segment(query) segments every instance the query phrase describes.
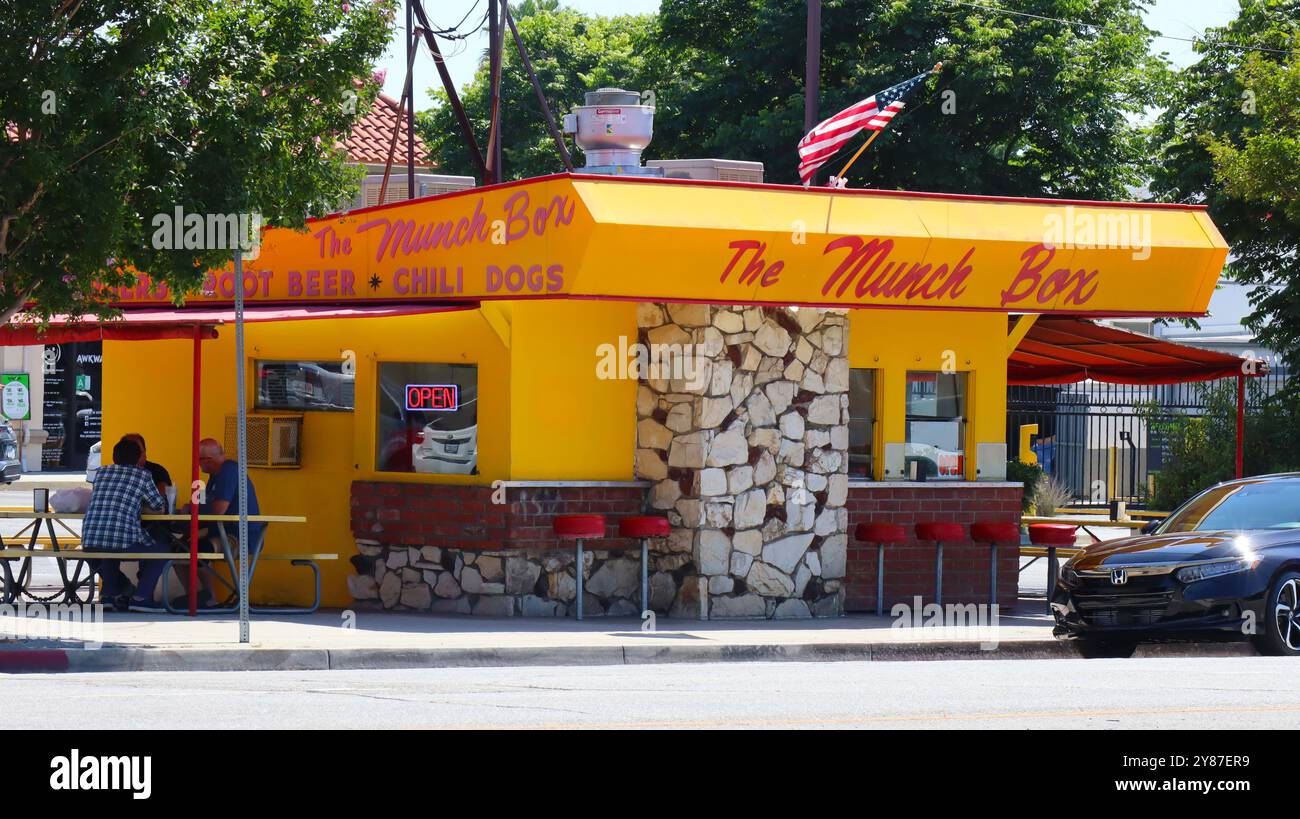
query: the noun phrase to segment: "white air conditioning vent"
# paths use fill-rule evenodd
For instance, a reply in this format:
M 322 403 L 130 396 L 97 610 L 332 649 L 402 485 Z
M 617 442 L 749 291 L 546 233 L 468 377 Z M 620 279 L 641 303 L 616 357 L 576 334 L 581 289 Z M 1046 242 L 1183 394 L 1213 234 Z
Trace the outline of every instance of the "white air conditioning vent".
M 476 182 L 473 177 L 429 174 L 417 174 L 415 178 L 417 198 L 421 198 L 463 190 L 475 187 Z M 351 204 L 350 210 L 380 205 L 379 195 L 383 180 L 383 174 L 369 174 L 362 180 L 360 196 Z M 390 176 L 384 195 L 383 205 L 408 199 L 406 173 L 395 170 Z
M 663 160 L 650 160 L 645 163 L 647 167 L 662 168 L 667 178 L 691 179 L 753 183 L 763 183 L 764 165 L 760 162 L 707 158 L 697 159 Z

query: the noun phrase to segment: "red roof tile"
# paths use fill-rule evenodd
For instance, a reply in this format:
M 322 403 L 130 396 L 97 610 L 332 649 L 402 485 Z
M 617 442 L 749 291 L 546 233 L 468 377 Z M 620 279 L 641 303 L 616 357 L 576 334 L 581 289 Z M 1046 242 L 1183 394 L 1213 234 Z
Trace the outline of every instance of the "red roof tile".
M 352 162 L 383 165 L 386 161 L 394 127 L 399 117 L 399 101 L 380 93 L 371 109 L 357 122 L 352 131 L 342 142 Z M 393 166 L 404 166 L 406 157 L 406 141 L 409 121 L 402 110 L 401 124 L 393 154 Z M 428 160 L 427 147 L 417 133 L 414 140 L 416 162 L 417 166 L 432 165 Z

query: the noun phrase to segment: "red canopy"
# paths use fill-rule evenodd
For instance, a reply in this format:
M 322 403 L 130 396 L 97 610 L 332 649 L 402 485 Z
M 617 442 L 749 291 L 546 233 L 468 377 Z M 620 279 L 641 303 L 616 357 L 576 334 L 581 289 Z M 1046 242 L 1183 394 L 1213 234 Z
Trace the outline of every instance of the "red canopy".
M 1040 385 L 1072 383 L 1090 379 L 1103 382 L 1150 385 L 1212 380 L 1243 375 L 1262 375 L 1268 370 L 1261 362 L 1252 368 L 1243 367 L 1246 358 L 1171 342 L 1140 333 L 1069 317 L 1039 317 L 1008 359 L 1008 385 Z
M 224 308 L 186 308 L 125 310 L 121 317 L 103 322 L 91 318 L 55 316 L 43 330 L 35 324 L 20 321 L 0 327 L 0 346 L 10 346 L 108 340 L 123 341 L 193 338 L 197 329 L 203 339 L 217 337 L 217 326 L 235 322 L 234 309 Z M 384 317 L 475 309 L 479 305 L 471 302 L 451 305 L 434 304 L 339 306 L 297 306 L 289 307 L 257 306 L 245 308 L 244 319 L 246 323 L 295 320 Z

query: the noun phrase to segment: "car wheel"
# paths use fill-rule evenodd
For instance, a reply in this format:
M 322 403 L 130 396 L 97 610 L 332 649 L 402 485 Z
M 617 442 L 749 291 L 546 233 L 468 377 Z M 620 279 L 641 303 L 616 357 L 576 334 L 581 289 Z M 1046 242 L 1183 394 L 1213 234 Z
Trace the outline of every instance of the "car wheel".
M 1287 572 L 1280 575 L 1270 587 L 1266 599 L 1264 628 L 1256 638 L 1256 644 L 1260 653 L 1272 656 L 1300 656 L 1300 573 Z
M 1074 641 L 1075 652 L 1082 658 L 1086 659 L 1109 658 L 1127 658 L 1133 655 L 1137 646 L 1137 640 L 1110 638 L 1081 638 Z

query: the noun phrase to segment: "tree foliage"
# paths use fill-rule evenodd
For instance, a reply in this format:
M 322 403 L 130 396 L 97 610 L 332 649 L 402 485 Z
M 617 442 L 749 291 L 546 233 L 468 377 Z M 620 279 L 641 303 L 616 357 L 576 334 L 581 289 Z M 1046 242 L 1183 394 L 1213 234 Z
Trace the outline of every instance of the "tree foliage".
M 1241 0 L 1239 15 L 1226 26 L 1206 31 L 1199 61 L 1180 73 L 1154 132 L 1158 162 L 1151 191 L 1165 199 L 1205 204 L 1232 249 L 1227 275 L 1234 280 L 1254 287 L 1251 292 L 1253 311 L 1246 321 L 1261 343 L 1281 353 L 1292 368 L 1300 366 L 1300 210 L 1300 141 L 1296 136 L 1300 103 L 1300 0 Z
M 104 285 L 128 285 L 141 270 L 179 295 L 196 289 L 204 272 L 229 262 L 229 248 L 159 249 L 153 241 L 156 214 L 260 214 L 267 225 L 302 226 L 307 217 L 328 212 L 355 186 L 355 172 L 346 166 L 337 140 L 366 109 L 378 88 L 373 80 L 358 86 L 388 43 L 394 0 L 346 3 L 321 0 L 95 0 L 2 3 L 7 32 L 0 39 L 0 118 L 7 130 L 0 144 L 0 313 L 6 321 L 26 302 L 36 315 L 106 313 Z

